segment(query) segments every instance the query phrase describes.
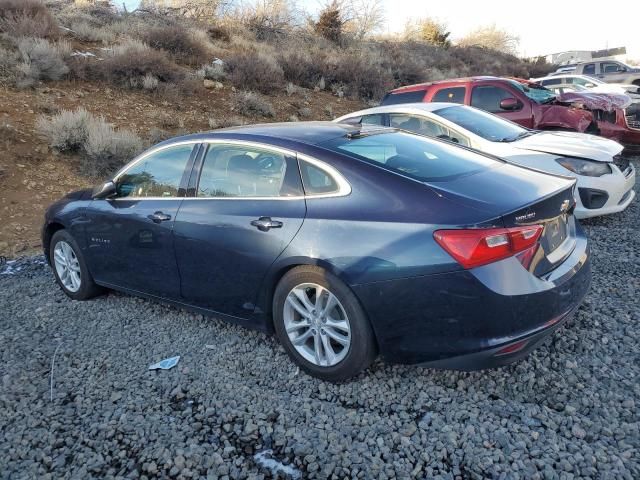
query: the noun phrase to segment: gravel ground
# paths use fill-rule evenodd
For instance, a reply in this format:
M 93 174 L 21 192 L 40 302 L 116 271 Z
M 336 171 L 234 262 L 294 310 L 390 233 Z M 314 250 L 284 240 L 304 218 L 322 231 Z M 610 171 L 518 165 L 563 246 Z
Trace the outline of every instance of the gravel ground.
M 172 477 L 247 478 L 575 478 L 640 479 L 640 384 L 639 302 L 640 206 L 638 200 L 623 214 L 584 222 L 592 241 L 594 278 L 590 293 L 574 319 L 523 362 L 497 370 L 467 373 L 378 364 L 353 382 L 339 385 L 326 384 L 298 372 L 274 338 L 148 301 L 113 293 L 89 302 L 73 302 L 63 295 L 41 257 L 24 259 L 0 269 L 0 381 L 0 478 Z M 174 355 L 182 356 L 176 368 L 165 371 L 148 371 L 148 365 Z

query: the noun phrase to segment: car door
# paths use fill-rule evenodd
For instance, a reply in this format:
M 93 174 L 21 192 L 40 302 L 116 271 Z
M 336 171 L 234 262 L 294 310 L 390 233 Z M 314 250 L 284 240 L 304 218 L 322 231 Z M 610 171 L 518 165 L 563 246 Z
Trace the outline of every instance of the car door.
M 196 164 L 194 190 L 183 202 L 175 222 L 174 231 L 176 254 L 182 282 L 182 295 L 188 303 L 221 313 L 243 318 L 251 317 L 264 276 L 268 269 L 295 236 L 304 221 L 306 210 L 299 169 L 295 155 L 274 148 L 252 143 L 230 141 L 208 144 L 206 152 Z
M 98 283 L 125 288 L 153 295 L 175 299 L 180 298 L 180 281 L 175 255 L 172 231 L 176 215 L 183 200 L 184 190 L 193 162 L 197 144 L 186 143 L 153 150 L 130 165 L 115 177 L 116 195 L 112 198 L 91 201 L 87 209 L 86 239 L 88 246 L 88 259 L 91 272 Z
M 505 86 L 487 84 L 483 85 L 474 86 L 471 93 L 471 106 L 499 115 L 528 128 L 533 128 L 533 118 L 531 104 L 532 101 L 509 88 Z M 501 100 L 516 99 L 518 102 L 518 108 L 511 110 L 506 110 L 501 107 Z

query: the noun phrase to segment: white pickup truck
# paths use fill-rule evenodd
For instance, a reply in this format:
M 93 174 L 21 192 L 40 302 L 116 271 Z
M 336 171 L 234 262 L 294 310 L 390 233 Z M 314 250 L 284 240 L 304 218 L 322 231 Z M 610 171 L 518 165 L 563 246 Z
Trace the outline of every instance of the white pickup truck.
M 608 83 L 631 84 L 640 86 L 640 67 L 634 67 L 627 65 L 622 62 L 614 60 L 605 60 L 601 61 L 593 61 L 580 63 L 576 64 L 574 69 L 569 72 L 557 72 L 551 75 L 560 74 L 565 74 L 569 73 L 573 74 L 586 75 L 598 78 Z

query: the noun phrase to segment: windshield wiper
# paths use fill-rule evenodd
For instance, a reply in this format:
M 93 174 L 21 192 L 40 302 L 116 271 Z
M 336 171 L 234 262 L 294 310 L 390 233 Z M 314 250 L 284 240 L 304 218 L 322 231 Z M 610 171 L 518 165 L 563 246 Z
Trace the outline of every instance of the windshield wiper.
M 527 137 L 536 133 L 538 132 L 527 131 L 529 130 L 520 133 L 514 137 L 506 137 L 499 140 L 498 139 L 499 142 L 508 143 L 516 141 L 523 138 Z

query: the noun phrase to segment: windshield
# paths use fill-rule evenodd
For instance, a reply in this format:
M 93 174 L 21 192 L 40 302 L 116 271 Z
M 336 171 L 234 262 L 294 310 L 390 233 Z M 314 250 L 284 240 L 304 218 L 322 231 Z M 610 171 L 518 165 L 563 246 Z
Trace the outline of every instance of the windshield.
M 388 132 L 368 135 L 354 138 L 340 137 L 321 144 L 324 148 L 347 155 L 354 158 L 383 167 L 391 171 L 405 175 L 420 181 L 438 182 L 450 180 L 465 175 L 470 175 L 500 165 L 502 162 L 447 143 L 403 132 Z
M 504 142 L 509 141 L 513 141 L 517 139 L 533 133 L 516 124 L 475 108 L 463 106 L 452 106 L 433 111 L 433 113 L 452 122 L 473 133 L 487 140 L 494 142 L 500 141 Z
M 517 81 L 513 80 L 509 80 L 509 81 L 531 99 L 540 104 L 549 103 L 556 99 L 556 94 L 542 86 L 533 84 L 531 85 L 524 85 Z

